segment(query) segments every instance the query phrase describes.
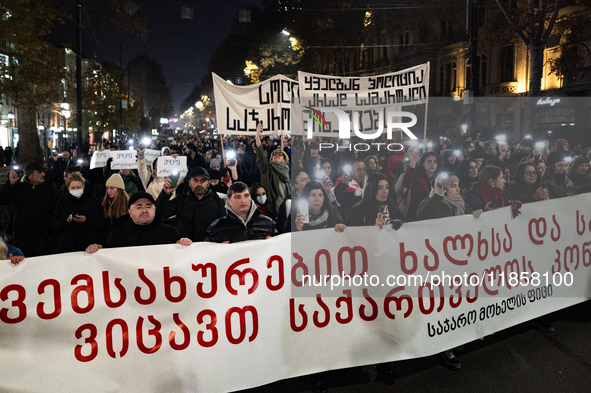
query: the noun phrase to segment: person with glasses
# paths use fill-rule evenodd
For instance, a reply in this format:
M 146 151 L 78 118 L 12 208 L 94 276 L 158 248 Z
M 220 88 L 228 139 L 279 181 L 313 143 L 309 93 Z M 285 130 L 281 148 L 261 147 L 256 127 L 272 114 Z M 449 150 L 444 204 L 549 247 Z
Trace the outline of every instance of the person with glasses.
M 513 184 L 509 187 L 508 192 L 512 200 L 517 200 L 523 203 L 527 203 L 549 199 L 548 190 L 543 188 L 542 187 L 542 177 L 534 164 L 530 162 L 526 162 L 518 165 L 515 174 Z

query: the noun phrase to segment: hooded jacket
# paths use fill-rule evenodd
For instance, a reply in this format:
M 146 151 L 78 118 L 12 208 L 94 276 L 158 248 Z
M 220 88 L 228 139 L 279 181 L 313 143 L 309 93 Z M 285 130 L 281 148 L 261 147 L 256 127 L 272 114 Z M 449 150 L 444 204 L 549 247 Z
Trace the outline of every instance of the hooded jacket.
M 261 173 L 260 181 L 263 186 L 268 192 L 268 197 L 273 205 L 275 211 L 279 211 L 280 207 L 287 195 L 291 194 L 291 186 L 289 168 L 288 163 L 270 163 L 265 154 L 262 145 L 256 148 L 257 160 L 256 158 L 257 165 Z
M 60 199 L 53 213 L 52 223 L 52 227 L 57 238 L 57 252 L 61 253 L 79 251 L 84 251 L 90 244 L 101 243 L 101 231 L 104 221 L 104 216 L 102 207 L 99 201 L 94 197 L 92 188 L 89 187 L 84 189 L 84 194 L 79 198 L 74 197 L 68 193 L 66 197 Z M 74 221 L 67 222 L 68 217 L 75 212 L 86 217 L 86 221 L 82 223 L 78 223 Z
M 175 244 L 181 237 L 178 231 L 175 227 L 169 225 L 163 224 L 159 216 L 157 214 L 151 224 L 145 225 L 136 225 L 128 214 L 118 219 L 115 223 L 114 228 L 107 241 L 106 248 L 141 246 L 167 244 Z
M 195 242 L 199 242 L 205 239 L 207 230 L 211 223 L 217 219 L 226 215 L 226 211 L 224 206 L 224 202 L 211 187 L 203 198 L 199 199 L 189 187 L 186 192 L 177 196 L 171 200 L 169 195 L 162 191 L 156 201 L 157 214 L 164 219 L 177 215 L 177 227 L 182 237 L 186 237 Z
M 275 223 L 272 219 L 263 215 L 257 208 L 255 203 L 251 200 L 251 205 L 248 217 L 246 221 L 237 215 L 226 203 L 227 215 L 218 219 L 211 224 L 207 230 L 207 236 L 204 241 L 221 243 L 228 241 L 232 243 L 249 240 L 264 239 L 268 236 L 274 236 L 278 234 Z

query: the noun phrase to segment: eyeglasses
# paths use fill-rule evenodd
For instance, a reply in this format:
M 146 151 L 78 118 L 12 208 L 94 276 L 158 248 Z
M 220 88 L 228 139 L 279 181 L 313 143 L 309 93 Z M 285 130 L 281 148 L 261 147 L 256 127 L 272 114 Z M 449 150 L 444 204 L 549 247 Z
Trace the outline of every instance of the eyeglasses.
M 527 176 L 535 176 L 533 175 L 537 176 L 537 173 L 536 172 L 528 171 L 529 172 L 525 172 L 523 173 Z

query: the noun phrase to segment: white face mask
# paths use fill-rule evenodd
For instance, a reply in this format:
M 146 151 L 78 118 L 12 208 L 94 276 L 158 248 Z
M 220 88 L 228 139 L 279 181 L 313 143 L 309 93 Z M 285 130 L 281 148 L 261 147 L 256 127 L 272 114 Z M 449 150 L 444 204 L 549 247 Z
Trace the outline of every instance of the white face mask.
M 83 195 L 84 191 L 83 189 L 78 189 L 76 190 L 69 190 L 69 193 L 73 196 L 77 198 L 81 197 Z
M 261 196 L 257 196 L 257 200 L 261 205 L 265 204 L 266 200 L 267 200 L 267 196 L 265 195 Z

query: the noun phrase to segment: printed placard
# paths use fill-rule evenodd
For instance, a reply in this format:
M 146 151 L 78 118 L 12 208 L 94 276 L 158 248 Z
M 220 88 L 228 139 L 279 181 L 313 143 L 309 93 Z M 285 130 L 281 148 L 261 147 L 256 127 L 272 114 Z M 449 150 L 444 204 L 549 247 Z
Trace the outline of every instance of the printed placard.
M 162 153 L 158 150 L 156 150 L 146 149 L 144 154 L 145 160 L 148 165 L 152 165 L 152 164 L 161 154 Z
M 109 150 L 106 150 L 102 151 L 96 151 L 94 152 L 90 162 L 90 169 L 100 168 L 105 166 L 106 165 L 108 160 L 111 156 L 111 151 Z
M 179 156 L 175 158 L 171 156 L 162 156 L 158 157 L 157 168 L 157 177 L 167 177 L 175 170 L 179 172 L 181 178 L 186 176 L 188 172 L 187 167 L 187 156 Z
M 111 170 L 132 169 L 137 169 L 137 152 L 132 150 L 125 150 L 123 151 L 113 151 L 111 154 L 113 160 L 111 164 Z

